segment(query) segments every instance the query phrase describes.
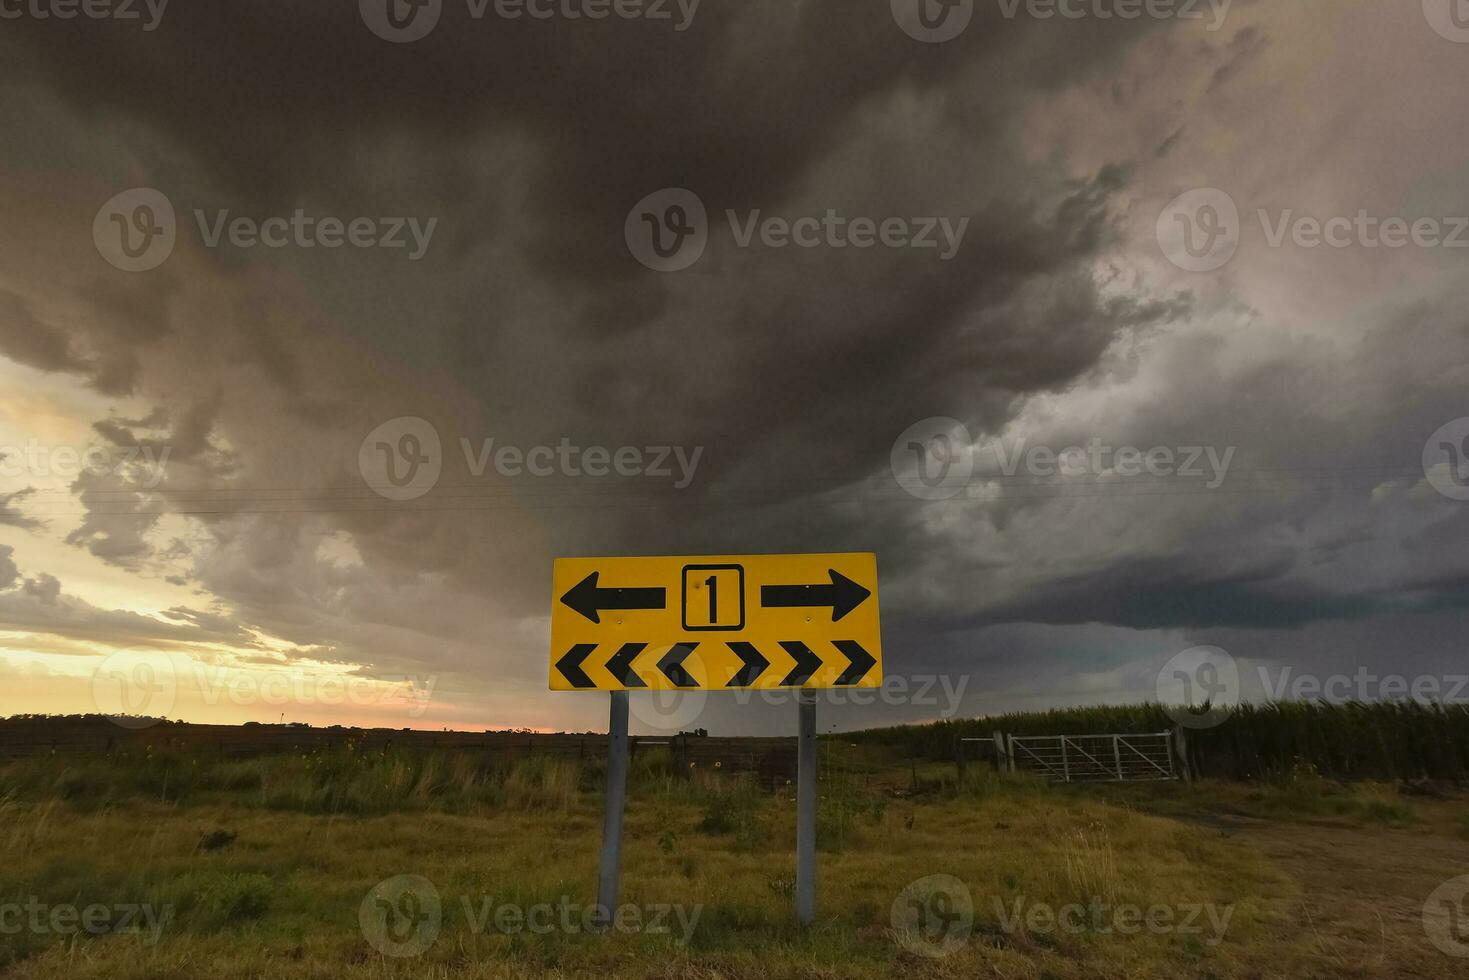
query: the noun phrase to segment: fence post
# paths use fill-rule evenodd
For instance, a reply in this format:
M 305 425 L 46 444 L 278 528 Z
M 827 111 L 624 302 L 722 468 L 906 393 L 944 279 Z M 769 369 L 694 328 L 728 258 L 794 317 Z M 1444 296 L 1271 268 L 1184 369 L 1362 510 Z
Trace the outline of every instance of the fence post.
M 1058 736 L 1060 741 L 1061 755 L 1063 770 L 1064 781 L 1068 783 L 1070 782 L 1069 760 L 1067 750 L 1067 741 L 1066 736 Z
M 996 771 L 1002 773 L 1006 771 L 1007 765 L 1006 766 L 1007 753 L 1005 737 L 1001 731 L 997 730 L 993 734 L 995 753 L 995 765 Z
M 1015 735 L 1006 736 L 1006 760 L 1008 772 L 1012 774 L 1016 772 Z
M 954 741 L 956 773 L 958 783 L 961 789 L 965 781 L 966 769 L 965 744 L 963 738 L 956 735 Z
M 1120 754 L 1120 736 L 1115 734 L 1112 737 L 1114 752 L 1114 758 L 1119 782 L 1125 781 Z
M 1177 761 L 1182 780 L 1186 782 L 1193 782 L 1193 776 L 1188 757 L 1188 746 L 1186 729 L 1181 725 L 1175 727 L 1173 734 L 1173 741 L 1174 755 Z

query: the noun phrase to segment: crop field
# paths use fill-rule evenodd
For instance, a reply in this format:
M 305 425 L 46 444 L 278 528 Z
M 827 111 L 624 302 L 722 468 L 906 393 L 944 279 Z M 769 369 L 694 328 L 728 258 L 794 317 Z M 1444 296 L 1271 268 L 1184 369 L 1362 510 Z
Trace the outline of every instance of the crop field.
M 1304 767 L 1265 782 L 1056 787 L 971 766 L 961 784 L 951 764 L 915 763 L 885 747 L 834 736 L 821 738 L 818 924 L 801 931 L 792 917 L 794 807 L 792 787 L 718 764 L 680 763 L 665 749 L 639 752 L 631 775 L 621 902 L 601 931 L 594 897 L 601 826 L 601 761 L 546 754 L 499 760 L 475 751 L 343 746 L 245 759 L 151 749 L 132 755 L 44 754 L 0 765 L 0 977 L 183 980 L 187 978 L 775 977 L 1212 978 L 1445 978 L 1464 965 L 1445 950 L 1459 923 L 1424 915 L 1434 890 L 1469 870 L 1469 805 L 1451 789 L 1409 797 L 1389 783 L 1340 784 Z

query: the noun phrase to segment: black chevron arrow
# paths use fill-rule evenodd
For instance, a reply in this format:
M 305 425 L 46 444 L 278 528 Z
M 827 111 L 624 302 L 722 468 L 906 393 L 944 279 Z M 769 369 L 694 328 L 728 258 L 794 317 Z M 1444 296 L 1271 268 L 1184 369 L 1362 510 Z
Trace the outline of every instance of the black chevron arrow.
M 596 644 L 579 644 L 574 646 L 556 662 L 556 669 L 562 673 L 575 689 L 590 689 L 595 687 L 594 683 L 581 667 L 586 658 L 596 649 Z
M 832 642 L 835 647 L 848 657 L 850 665 L 834 683 L 838 686 L 848 686 L 858 684 L 877 662 L 856 640 L 838 640 Z
M 657 665 L 659 669 L 676 688 L 698 687 L 698 683 L 687 671 L 683 666 L 683 662 L 696 647 L 698 643 L 680 643 L 674 645 L 660 660 Z
M 728 646 L 742 660 L 742 667 L 728 684 L 727 687 L 751 687 L 769 666 L 769 662 L 752 643 L 744 642 L 729 642 Z
M 619 683 L 628 688 L 646 688 L 646 684 L 632 668 L 634 659 L 646 648 L 647 643 L 625 643 L 606 664 L 607 670 Z
M 793 607 L 831 607 L 833 622 L 839 621 L 868 598 L 871 594 L 869 590 L 833 569 L 829 569 L 830 584 L 798 585 L 768 585 L 761 588 L 761 601 L 763 606 L 770 608 Z
M 614 610 L 662 609 L 666 607 L 666 590 L 662 588 L 598 588 L 599 572 L 594 571 L 561 597 L 561 602 L 594 623 L 600 623 L 600 612 Z
M 795 666 L 782 682 L 780 686 L 799 686 L 804 684 L 822 664 L 821 658 L 802 641 L 781 641 L 780 645 L 796 660 Z

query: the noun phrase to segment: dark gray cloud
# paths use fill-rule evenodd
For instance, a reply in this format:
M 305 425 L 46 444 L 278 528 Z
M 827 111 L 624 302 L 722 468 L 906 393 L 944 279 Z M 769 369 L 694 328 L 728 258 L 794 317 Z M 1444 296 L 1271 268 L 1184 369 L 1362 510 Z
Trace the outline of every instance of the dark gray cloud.
M 1431 258 L 1397 256 L 1414 296 L 1384 286 L 1370 311 L 1330 304 L 1366 277 L 1347 265 L 1294 270 L 1283 288 L 1244 255 L 1216 277 L 1176 278 L 1146 246 L 1161 202 L 1189 187 L 1240 182 L 1313 207 L 1301 185 L 1383 186 L 1384 163 L 1352 164 L 1354 93 L 1295 92 L 1281 49 L 1310 65 L 1331 57 L 1284 14 L 1250 7 L 1219 34 L 1161 22 L 1008 20 L 984 3 L 961 39 L 925 46 L 899 32 L 882 4 L 705 1 L 689 31 L 621 21 L 534 24 L 471 20 L 452 2 L 434 34 L 412 45 L 388 45 L 365 29 L 355 8 L 265 0 L 247 6 L 180 4 L 147 36 L 18 21 L 0 39 L 0 85 L 34 94 L 35 116 L 11 104 L 30 139 L 0 151 L 0 174 L 43 173 L 47 221 L 27 218 L 22 263 L 0 294 L 0 354 L 31 368 L 68 375 L 127 405 L 86 421 L 104 446 L 171 453 L 155 487 L 132 471 L 82 477 L 70 489 L 84 511 L 64 539 L 110 565 L 195 588 L 210 611 L 174 607 L 167 628 L 247 647 L 256 630 L 319 656 L 391 670 L 424 665 L 467 678 L 494 662 L 517 698 L 544 689 L 546 582 L 557 554 L 876 550 L 882 568 L 890 670 L 992 670 L 1017 699 L 1037 696 L 993 652 L 1098 679 L 1076 695 L 1137 694 L 1162 652 L 1202 634 L 1276 651 L 1274 636 L 1423 617 L 1441 624 L 1463 593 L 1466 513 L 1424 487 L 1419 457 L 1426 435 L 1462 411 L 1462 380 L 1443 365 L 1469 363 L 1461 294 L 1429 276 Z M 930 504 L 905 494 L 887 468 L 892 441 L 912 423 L 938 414 L 958 418 L 975 435 L 1060 448 L 1098 438 L 1112 445 L 1234 448 L 1234 470 L 1217 492 L 1170 482 L 980 477 L 972 495 Z M 194 224 L 194 208 L 259 218 L 292 212 L 438 218 L 433 247 L 416 263 L 385 251 L 205 249 Z M 703 447 L 697 479 L 680 491 L 633 481 L 476 477 L 458 446 L 498 444 Z M 970 222 L 950 262 L 920 251 L 738 248 L 725 211 L 770 215 L 945 216 Z M 85 231 L 108 195 L 142 184 L 165 192 L 181 219 L 178 250 L 159 270 L 129 275 L 102 265 Z M 357 470 L 358 444 L 381 421 L 408 414 L 430 420 L 447 448 L 441 485 L 424 501 L 396 506 L 369 491 Z M 673 275 L 645 270 L 622 240 L 632 204 L 671 185 L 695 191 L 711 213 L 710 246 L 697 266 Z M 1290 111 L 1297 97 L 1301 147 L 1288 153 L 1254 115 Z M 68 636 L 105 614 L 68 605 L 59 586 L 50 597 L 57 631 Z M 41 596 L 16 594 L 10 615 L 41 623 Z M 1341 30 L 1349 40 L 1382 27 L 1356 11 Z M 1418 199 L 1455 203 L 1425 177 Z

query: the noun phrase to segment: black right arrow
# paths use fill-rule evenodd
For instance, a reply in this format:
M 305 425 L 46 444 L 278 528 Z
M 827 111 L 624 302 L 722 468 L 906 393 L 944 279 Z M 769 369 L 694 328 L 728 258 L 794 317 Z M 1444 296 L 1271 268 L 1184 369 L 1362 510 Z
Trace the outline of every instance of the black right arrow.
M 593 689 L 596 685 L 581 667 L 586 658 L 596 649 L 596 644 L 579 644 L 574 646 L 561 658 L 556 662 L 556 669 L 561 672 L 574 687 L 580 689 Z
M 561 602 L 594 623 L 600 623 L 600 611 L 622 610 L 662 609 L 666 607 L 666 590 L 662 588 L 598 588 L 599 572 L 594 571 L 561 597 Z
M 830 584 L 806 585 L 766 585 L 761 588 L 761 602 L 764 607 L 772 608 L 791 607 L 831 607 L 833 622 L 839 621 L 863 602 L 872 594 L 869 590 L 833 569 L 829 569 Z
M 680 643 L 674 645 L 665 656 L 661 658 L 657 666 L 675 687 L 684 688 L 698 687 L 698 683 L 687 671 L 683 666 L 683 662 L 696 647 L 698 643 Z
M 633 661 L 646 647 L 647 643 L 625 643 L 606 664 L 607 670 L 619 683 L 628 688 L 646 688 L 646 684 L 632 668 Z
M 751 687 L 769 666 L 769 662 L 752 643 L 744 642 L 729 642 L 728 646 L 742 660 L 742 667 L 732 680 L 728 683 L 727 687 Z
M 781 641 L 780 645 L 796 660 L 795 666 L 782 682 L 780 686 L 801 686 L 822 666 L 822 659 L 802 641 Z
M 834 683 L 838 686 L 850 686 L 859 683 L 876 663 L 876 659 L 855 640 L 833 640 L 833 645 L 849 658 L 850 665 Z

